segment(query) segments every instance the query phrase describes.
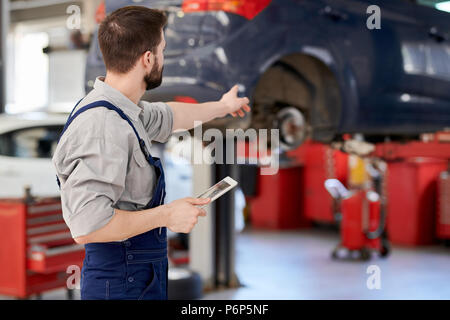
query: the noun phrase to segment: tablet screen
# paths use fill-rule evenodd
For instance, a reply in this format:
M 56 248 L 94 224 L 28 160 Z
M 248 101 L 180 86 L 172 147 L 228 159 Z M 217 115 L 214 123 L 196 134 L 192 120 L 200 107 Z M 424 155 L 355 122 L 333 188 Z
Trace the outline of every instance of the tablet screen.
M 209 198 L 213 199 L 215 196 L 219 194 L 223 191 L 230 187 L 231 185 L 227 183 L 228 182 L 221 180 L 223 181 L 221 181 L 209 189 L 197 198 Z

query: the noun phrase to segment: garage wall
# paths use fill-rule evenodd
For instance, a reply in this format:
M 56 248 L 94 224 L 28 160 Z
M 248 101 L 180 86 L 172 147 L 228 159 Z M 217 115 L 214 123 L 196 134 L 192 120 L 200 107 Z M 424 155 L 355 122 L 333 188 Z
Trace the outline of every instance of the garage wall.
M 68 17 L 67 8 L 71 5 L 78 5 L 81 9 L 81 33 L 87 42 L 96 27 L 95 13 L 102 0 L 67 1 L 35 0 L 33 1 L 12 1 L 11 6 L 11 23 L 9 35 L 8 49 L 7 92 L 7 99 L 6 112 L 11 113 L 45 110 L 63 112 L 70 112 L 74 105 L 84 94 L 84 77 L 87 50 L 73 48 L 70 39 L 72 31 L 67 26 Z M 47 47 L 51 48 L 50 53 L 45 54 L 41 51 Z

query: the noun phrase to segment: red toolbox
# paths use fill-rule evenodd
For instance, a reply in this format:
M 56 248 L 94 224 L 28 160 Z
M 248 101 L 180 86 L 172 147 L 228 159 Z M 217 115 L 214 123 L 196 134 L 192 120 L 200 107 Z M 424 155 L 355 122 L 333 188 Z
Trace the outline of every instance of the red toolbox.
M 296 158 L 298 163 L 303 163 L 304 167 L 303 178 L 301 184 L 304 189 L 304 204 L 303 208 L 305 217 L 316 222 L 329 223 L 334 223 L 333 199 L 324 187 L 324 182 L 328 179 L 336 178 L 346 185 L 348 173 L 348 155 L 342 152 L 335 150 L 324 144 L 312 142 L 306 142 L 296 150 L 289 152 L 289 155 Z
M 70 275 L 66 273 L 68 266 L 77 266 L 81 268 L 84 257 L 84 246 L 75 244 L 63 219 L 60 198 L 38 200 L 31 203 L 21 200 L 0 200 L 0 294 L 20 298 L 26 298 L 34 294 L 41 294 L 42 292 L 58 288 L 65 288 L 67 280 Z
M 438 187 L 437 202 L 438 204 L 436 220 L 436 234 L 439 239 L 443 239 L 448 240 L 450 239 L 450 172 L 445 171 L 440 174 L 438 182 Z
M 298 166 L 287 168 L 280 168 L 276 175 L 258 175 L 257 196 L 249 199 L 250 205 L 250 212 L 251 222 L 253 226 L 258 228 L 281 229 L 296 229 L 309 226 L 309 222 L 305 219 L 302 208 L 303 204 L 302 197 L 302 178 L 303 168 Z
M 403 160 L 388 163 L 387 180 L 387 225 L 388 237 L 393 244 L 408 245 L 412 246 L 432 244 L 435 239 L 435 220 L 437 188 L 437 183 L 440 173 L 447 169 L 447 160 L 443 160 L 428 158 L 411 158 Z

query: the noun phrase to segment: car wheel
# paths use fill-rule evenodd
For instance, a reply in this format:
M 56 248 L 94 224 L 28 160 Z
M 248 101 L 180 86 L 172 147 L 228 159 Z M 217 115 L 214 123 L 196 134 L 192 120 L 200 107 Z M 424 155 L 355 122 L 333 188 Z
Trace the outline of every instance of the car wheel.
M 198 299 L 202 298 L 203 294 L 203 286 L 201 278 L 199 274 L 189 270 L 182 268 L 169 268 L 168 277 L 168 296 L 169 300 L 189 300 Z
M 341 100 L 338 83 L 333 74 L 326 65 L 314 58 L 300 54 L 293 54 L 283 58 L 276 62 L 261 75 L 253 93 L 252 121 L 250 127 L 257 129 L 280 129 L 280 143 L 289 149 L 296 148 L 309 138 L 326 143 L 333 141 L 337 136 L 337 126 L 339 122 L 341 107 Z M 282 123 L 287 130 L 282 128 Z
M 305 140 L 307 136 L 307 126 L 305 117 L 303 113 L 298 109 L 294 107 L 287 107 L 282 109 L 277 113 L 276 120 L 276 126 L 280 133 L 280 137 L 281 147 L 286 150 L 291 150 L 296 148 L 300 146 Z

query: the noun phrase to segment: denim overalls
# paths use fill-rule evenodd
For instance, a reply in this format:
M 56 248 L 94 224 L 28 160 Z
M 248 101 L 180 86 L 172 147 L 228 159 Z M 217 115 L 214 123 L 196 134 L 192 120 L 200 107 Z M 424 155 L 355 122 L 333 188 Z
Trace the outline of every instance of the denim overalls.
M 86 254 L 84 259 L 81 277 L 81 299 L 86 300 L 167 300 L 168 276 L 167 241 L 167 228 L 155 229 L 121 242 L 97 243 L 85 244 L 85 250 Z M 141 149 L 150 165 L 155 167 L 157 179 L 155 191 L 150 202 L 144 209 L 154 208 L 163 204 L 166 193 L 164 173 L 160 159 L 152 157 L 131 121 L 122 110 L 107 101 L 97 101 L 81 108 L 73 114 L 76 108 L 72 111 L 61 135 L 62 136 L 72 122 L 78 115 L 87 110 L 98 107 L 103 107 L 116 112 L 132 127 L 139 142 Z

